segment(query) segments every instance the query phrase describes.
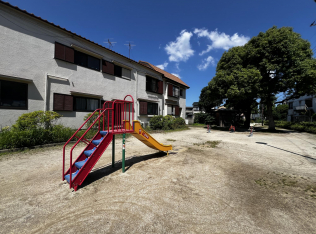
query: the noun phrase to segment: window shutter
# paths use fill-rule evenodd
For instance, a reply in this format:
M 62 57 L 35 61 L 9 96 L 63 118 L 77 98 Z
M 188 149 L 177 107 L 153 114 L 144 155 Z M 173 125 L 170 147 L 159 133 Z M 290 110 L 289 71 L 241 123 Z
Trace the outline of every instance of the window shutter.
M 124 68 L 122 68 L 122 77 L 126 78 L 131 79 L 131 70 Z
M 102 60 L 102 71 L 103 73 L 107 73 L 113 75 L 114 75 L 114 64 L 104 60 Z
M 168 96 L 173 96 L 173 85 L 169 84 L 168 85 Z
M 64 95 L 60 94 L 54 94 L 53 110 L 55 111 L 59 111 L 64 110 Z
M 64 110 L 67 111 L 73 111 L 73 96 L 65 95 L 64 96 Z
M 140 102 L 140 115 L 147 115 L 147 102 Z
M 180 115 L 179 106 L 175 106 L 175 116 L 179 116 Z
M 74 63 L 74 49 L 69 47 L 65 46 L 65 61 L 72 63 Z
M 158 81 L 158 92 L 159 94 L 163 94 L 163 81 Z
M 65 60 L 65 46 L 57 42 L 55 42 L 55 59 L 58 59 Z

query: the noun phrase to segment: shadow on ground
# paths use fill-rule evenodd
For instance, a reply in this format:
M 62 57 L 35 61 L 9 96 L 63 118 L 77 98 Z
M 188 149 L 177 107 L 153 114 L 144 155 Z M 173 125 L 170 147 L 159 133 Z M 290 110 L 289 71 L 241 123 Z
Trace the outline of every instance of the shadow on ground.
M 122 170 L 122 162 L 123 161 L 120 160 L 116 161 L 114 166 L 113 168 L 111 163 L 104 166 L 98 168 L 94 168 L 92 172 L 89 173 L 89 174 L 83 183 L 78 189 L 83 188 L 88 185 L 92 183 L 119 170 Z M 132 156 L 125 159 L 125 172 L 129 170 L 133 165 L 137 163 L 155 158 L 163 157 L 167 155 L 167 153 L 163 152 L 157 152 L 157 153 L 145 155 L 143 156 Z M 170 154 L 173 152 L 169 153 Z
M 253 128 L 256 130 L 254 131 L 259 132 L 275 133 L 282 133 L 287 134 L 297 132 L 297 131 L 286 129 L 280 129 L 270 130 L 264 126 L 261 127 L 260 125 L 259 127 L 257 126 Z
M 300 154 L 284 149 L 274 146 L 268 144 L 264 142 L 255 142 L 258 144 L 262 144 L 273 148 L 287 152 L 293 154 L 303 157 L 307 159 L 312 160 L 312 162 L 316 163 L 316 159 L 305 155 Z

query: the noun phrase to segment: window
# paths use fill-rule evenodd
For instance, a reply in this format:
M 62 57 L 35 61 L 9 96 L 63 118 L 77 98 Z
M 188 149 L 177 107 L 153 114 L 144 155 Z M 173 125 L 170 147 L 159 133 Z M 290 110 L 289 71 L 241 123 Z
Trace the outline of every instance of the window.
M 158 80 L 154 78 L 147 76 L 146 77 L 146 91 L 155 92 L 157 93 L 158 91 Z
M 148 102 L 147 105 L 147 114 L 150 115 L 158 115 L 158 103 L 152 103 Z
M 167 108 L 167 115 L 180 116 L 180 113 L 182 109 L 180 108 L 178 107 L 180 106 L 174 105 L 168 105 Z
M 15 82 L 0 80 L 0 108 L 5 109 L 27 109 L 28 107 L 28 84 L 23 83 Z
M 304 101 L 306 102 L 305 103 L 307 107 L 313 107 L 312 100 L 313 99 L 308 99 Z
M 161 94 L 163 94 L 163 81 L 161 81 L 157 79 L 153 78 L 149 76 L 146 76 L 146 91 L 153 92 Z
M 100 71 L 100 59 L 94 57 L 86 54 L 79 51 L 75 51 L 74 56 L 74 63 L 77 65 L 92 69 L 98 71 Z
M 77 111 L 94 111 L 99 108 L 100 104 L 100 100 L 98 99 L 89 98 L 83 97 L 76 97 L 75 95 L 74 100 L 74 110 Z
M 154 103 L 142 101 L 138 102 L 140 103 L 140 113 L 138 114 L 143 115 L 158 115 L 158 103 Z
M 175 97 L 179 97 L 179 88 L 175 86 L 173 86 L 173 96 Z
M 184 95 L 183 91 L 185 90 L 181 89 L 180 90 L 180 96 L 183 97 Z
M 168 96 L 177 97 L 179 97 L 180 91 L 179 87 L 177 87 L 171 84 L 168 84 Z
M 289 109 L 293 109 L 293 102 L 289 102 Z
M 122 68 L 122 78 L 131 79 L 131 70 L 130 69 Z
M 118 66 L 119 65 L 114 65 L 114 75 L 118 77 L 122 77 L 122 67 Z

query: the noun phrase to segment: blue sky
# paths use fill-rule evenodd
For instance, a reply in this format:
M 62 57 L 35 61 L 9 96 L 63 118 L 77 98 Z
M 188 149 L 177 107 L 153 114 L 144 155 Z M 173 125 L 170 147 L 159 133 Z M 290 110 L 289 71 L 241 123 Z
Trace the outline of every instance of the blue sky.
M 100 0 L 56 0 L 52 1 L 34 0 L 7 0 L 9 3 L 72 31 L 97 43 L 105 46 L 108 38 L 116 42 L 113 50 L 128 57 L 127 41 L 131 41 L 135 46 L 131 52 L 131 58 L 137 61 L 142 60 L 157 65 L 169 72 L 176 74 L 191 87 L 187 92 L 187 106 L 191 106 L 193 102 L 198 101 L 201 89 L 206 86 L 215 74 L 216 64 L 225 50 L 237 45 L 242 45 L 261 31 L 265 31 L 274 25 L 279 27 L 286 26 L 293 27 L 295 32 L 300 33 L 304 39 L 309 40 L 316 52 L 316 26 L 310 27 L 311 23 L 316 19 L 316 3 L 312 0 L 223 0 L 219 1 L 203 0 L 190 1 L 182 0 L 137 1 L 123 0 L 104 1 Z

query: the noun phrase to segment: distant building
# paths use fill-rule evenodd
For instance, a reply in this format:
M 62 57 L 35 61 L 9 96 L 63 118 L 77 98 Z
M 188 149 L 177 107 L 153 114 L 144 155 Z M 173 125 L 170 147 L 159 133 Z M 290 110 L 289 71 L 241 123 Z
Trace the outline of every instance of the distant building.
M 199 105 L 199 103 L 198 102 L 194 102 L 191 107 L 186 107 L 186 114 L 185 119 L 187 124 L 193 124 L 194 122 L 194 114 L 199 113 L 206 113 L 202 110 L 200 110 Z
M 302 96 L 297 99 L 293 99 L 288 101 L 288 105 L 289 105 L 287 120 L 292 122 L 295 121 L 310 121 L 311 119 L 311 115 L 316 112 L 316 98 L 312 95 L 308 95 L 310 96 L 304 95 L 306 96 Z

